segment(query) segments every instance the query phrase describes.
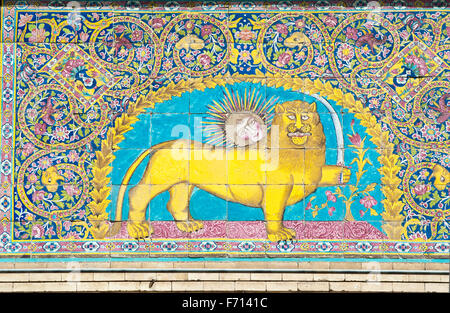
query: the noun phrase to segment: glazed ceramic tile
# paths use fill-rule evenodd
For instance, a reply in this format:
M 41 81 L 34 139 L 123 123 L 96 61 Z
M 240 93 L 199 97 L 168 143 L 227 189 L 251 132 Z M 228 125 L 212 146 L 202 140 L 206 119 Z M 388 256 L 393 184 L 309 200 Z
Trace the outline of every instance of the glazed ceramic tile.
M 106 260 L 215 258 L 221 260 L 252 257 L 270 262 L 275 258 L 346 259 L 420 258 L 437 261 L 448 256 L 449 117 L 448 112 L 450 74 L 447 9 L 376 7 L 343 8 L 314 6 L 310 3 L 153 3 L 81 5 L 69 8 L 58 2 L 43 5 L 16 4 L 2 7 L 2 69 L 0 192 L 0 253 L 2 257 L 99 258 Z

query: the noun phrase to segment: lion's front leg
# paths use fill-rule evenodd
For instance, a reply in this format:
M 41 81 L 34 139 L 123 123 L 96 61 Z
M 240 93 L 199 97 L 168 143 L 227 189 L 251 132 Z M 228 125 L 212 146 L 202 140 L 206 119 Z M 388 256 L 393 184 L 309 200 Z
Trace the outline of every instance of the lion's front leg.
M 194 220 L 191 215 L 189 211 L 189 201 L 194 187 L 195 186 L 183 183 L 181 183 L 174 186 L 169 189 L 170 198 L 168 203 L 167 208 L 172 215 L 176 223 L 177 228 L 181 231 L 191 233 L 199 230 L 203 228 L 203 223 L 199 221 Z
M 282 222 L 286 204 L 288 198 L 292 189 L 292 186 L 286 185 L 267 185 L 265 190 L 262 207 L 264 212 L 266 224 L 267 235 L 269 240 L 273 242 L 287 240 L 291 240 L 295 238 L 296 234 L 294 230 L 284 227 Z
M 331 186 L 345 184 L 350 180 L 351 172 L 349 168 L 341 166 L 335 165 L 326 165 L 322 167 L 322 176 L 319 185 L 324 186 Z

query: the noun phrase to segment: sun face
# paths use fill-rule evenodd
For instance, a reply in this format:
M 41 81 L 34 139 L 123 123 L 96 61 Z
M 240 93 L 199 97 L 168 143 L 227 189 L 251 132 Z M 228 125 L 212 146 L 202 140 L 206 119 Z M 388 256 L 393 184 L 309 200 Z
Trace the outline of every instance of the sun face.
M 256 89 L 244 90 L 243 94 L 224 88 L 223 93 L 223 97 L 219 102 L 213 101 L 212 105 L 208 105 L 208 116 L 203 123 L 203 128 L 207 143 L 219 146 L 234 147 L 252 146 L 266 138 L 270 123 L 274 115 L 273 109 L 278 98 L 273 97 L 268 100 L 263 99 Z

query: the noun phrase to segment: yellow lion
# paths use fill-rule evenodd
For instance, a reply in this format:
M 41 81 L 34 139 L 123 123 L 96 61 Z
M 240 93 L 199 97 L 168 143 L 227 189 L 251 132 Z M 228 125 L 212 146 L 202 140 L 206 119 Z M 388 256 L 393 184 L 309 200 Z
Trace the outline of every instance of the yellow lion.
M 172 215 L 178 228 L 185 232 L 195 232 L 203 227 L 202 222 L 193 219 L 189 211 L 189 200 L 194 187 L 204 190 L 220 198 L 252 207 L 260 207 L 264 212 L 267 235 L 270 241 L 291 240 L 297 236 L 294 230 L 284 227 L 283 218 L 285 207 L 296 203 L 315 191 L 320 186 L 329 186 L 348 182 L 351 174 L 349 169 L 341 166 L 325 165 L 325 137 L 319 115 L 316 111 L 316 104 L 299 101 L 289 101 L 275 106 L 275 114 L 267 141 L 272 144 L 262 149 L 249 147 L 241 148 L 223 148 L 183 139 L 169 141 L 156 145 L 139 156 L 127 170 L 119 191 L 116 212 L 116 220 L 121 220 L 124 195 L 132 175 L 141 162 L 150 155 L 148 163 L 141 179 L 137 185 L 132 187 L 129 192 L 129 216 L 127 229 L 130 236 L 136 238 L 147 238 L 153 231 L 145 217 L 150 201 L 159 194 L 168 190 L 171 195 L 166 208 Z

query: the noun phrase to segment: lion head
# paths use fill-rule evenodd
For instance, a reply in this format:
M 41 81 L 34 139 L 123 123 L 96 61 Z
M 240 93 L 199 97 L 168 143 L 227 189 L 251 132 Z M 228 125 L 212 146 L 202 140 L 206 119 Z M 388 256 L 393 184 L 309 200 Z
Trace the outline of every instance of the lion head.
M 184 37 L 179 41 L 175 44 L 175 49 L 179 50 L 184 49 L 187 51 L 191 50 L 189 49 L 195 50 L 199 50 L 203 48 L 205 44 L 203 40 L 192 34 L 191 34 Z
M 280 147 L 285 148 L 323 148 L 325 145 L 325 137 L 319 115 L 316 109 L 316 103 L 309 103 L 304 101 L 297 100 L 293 101 L 290 101 L 279 104 L 275 107 L 276 116 L 274 118 L 272 125 L 272 130 L 274 125 L 278 125 L 279 129 L 279 137 Z
M 58 186 L 58 181 L 64 180 L 63 176 L 59 175 L 58 172 L 57 167 L 53 166 L 46 169 L 48 170 L 43 171 L 41 179 L 42 184 L 46 186 L 46 187 L 49 192 L 54 192 L 57 190 Z
M 311 43 L 310 39 L 303 33 L 301 32 L 295 32 L 289 37 L 285 39 L 284 44 L 286 46 L 290 48 L 294 48 L 297 47 L 301 49 L 305 44 L 306 46 L 311 45 Z
M 450 181 L 450 172 L 445 168 L 438 164 L 437 164 L 433 167 L 433 171 L 430 177 L 430 179 L 434 179 L 434 183 L 433 183 L 436 188 L 441 191 L 445 189 L 448 183 L 449 185 Z

